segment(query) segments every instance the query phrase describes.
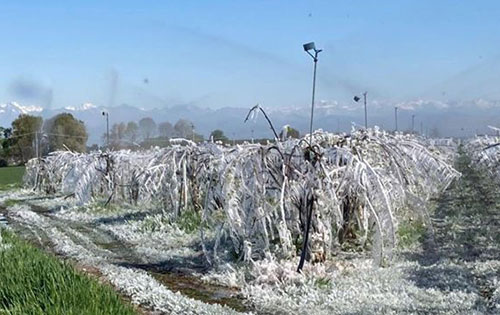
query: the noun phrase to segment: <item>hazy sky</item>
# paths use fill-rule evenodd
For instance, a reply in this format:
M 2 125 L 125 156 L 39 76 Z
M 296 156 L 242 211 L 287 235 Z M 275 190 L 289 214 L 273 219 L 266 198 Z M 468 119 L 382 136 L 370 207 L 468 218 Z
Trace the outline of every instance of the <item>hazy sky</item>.
M 270 106 L 301 106 L 309 103 L 312 68 L 312 60 L 302 51 L 302 43 L 313 41 L 325 51 L 320 54 L 318 73 L 318 99 L 349 102 L 353 94 L 368 90 L 372 99 L 397 101 L 424 98 L 439 98 L 454 100 L 469 98 L 500 98 L 500 1 L 201 1 L 63 1 L 12 1 L 2 0 L 0 4 L 0 102 L 19 101 L 25 104 L 60 107 L 92 102 L 101 105 L 126 103 L 145 108 L 183 104 L 217 107 L 227 106 L 248 107 L 258 102 Z

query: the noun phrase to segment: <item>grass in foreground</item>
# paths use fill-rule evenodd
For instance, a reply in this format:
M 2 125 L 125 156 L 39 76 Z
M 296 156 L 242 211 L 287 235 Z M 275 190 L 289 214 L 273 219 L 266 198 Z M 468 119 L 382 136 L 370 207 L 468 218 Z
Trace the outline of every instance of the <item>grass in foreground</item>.
M 6 190 L 21 187 L 22 183 L 22 179 L 25 171 L 25 166 L 18 166 L 16 167 L 6 167 L 0 168 L 0 190 Z
M 115 293 L 111 287 L 101 284 L 96 280 L 77 272 L 73 267 L 50 256 L 20 240 L 10 232 L 2 229 L 0 241 L 0 314 L 135 314 L 132 306 L 128 305 Z

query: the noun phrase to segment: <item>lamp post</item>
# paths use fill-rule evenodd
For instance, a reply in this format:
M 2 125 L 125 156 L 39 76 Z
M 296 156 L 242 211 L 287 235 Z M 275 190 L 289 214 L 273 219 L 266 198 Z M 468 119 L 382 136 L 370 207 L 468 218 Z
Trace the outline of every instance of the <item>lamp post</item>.
M 314 64 L 313 78 L 312 99 L 311 107 L 310 128 L 310 137 L 309 146 L 310 150 L 309 154 L 312 155 L 312 139 L 313 121 L 314 109 L 315 93 L 316 75 L 317 67 L 318 55 L 322 50 L 316 48 L 314 42 L 310 42 L 303 45 L 304 51 L 313 58 Z M 297 268 L 297 272 L 301 272 L 303 266 L 306 259 L 308 243 L 309 234 L 311 225 L 313 208 L 314 198 L 308 200 L 306 209 L 307 215 L 307 219 L 305 232 L 302 246 L 302 250 L 300 259 L 299 264 Z M 306 194 L 305 198 L 308 198 Z M 312 50 L 314 54 L 311 53 Z
M 398 115 L 397 117 L 398 112 L 398 108 L 396 105 L 395 110 L 395 130 L 397 133 L 398 129 Z
M 105 111 L 102 111 L 102 115 L 106 117 L 106 130 L 107 144 L 108 149 L 109 147 L 110 142 L 109 135 L 109 112 Z
M 416 115 L 414 114 L 412 114 L 412 127 L 411 130 L 413 134 L 414 132 L 414 119 Z
M 364 100 L 364 117 L 365 129 L 369 128 L 368 127 L 367 120 L 367 92 L 365 91 L 366 92 L 362 93 Z M 353 97 L 354 101 L 357 102 L 360 100 L 360 97 L 356 96 Z
M 310 42 L 303 45 L 304 51 L 313 58 L 314 64 L 313 77 L 312 98 L 311 110 L 310 123 L 310 141 L 309 145 L 312 146 L 312 136 L 313 124 L 314 106 L 315 94 L 316 74 L 317 68 L 318 54 L 323 50 L 319 49 L 316 49 L 315 44 L 314 42 Z M 311 52 L 312 50 L 314 53 L 313 55 Z
M 365 124 L 365 129 L 369 128 L 368 127 L 367 120 L 367 102 L 366 98 L 367 94 L 366 90 L 363 94 L 364 100 L 364 108 Z

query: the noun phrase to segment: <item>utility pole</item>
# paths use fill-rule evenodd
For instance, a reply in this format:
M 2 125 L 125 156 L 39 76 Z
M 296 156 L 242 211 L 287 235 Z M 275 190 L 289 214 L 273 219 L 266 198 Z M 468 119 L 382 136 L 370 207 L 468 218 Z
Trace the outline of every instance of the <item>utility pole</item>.
M 416 115 L 414 114 L 412 114 L 412 123 L 411 127 L 412 125 L 411 130 L 413 134 L 414 132 L 414 119 Z
M 365 129 L 368 129 L 367 116 L 367 94 L 366 90 L 363 94 L 364 100 L 364 107 Z
M 395 130 L 397 133 L 398 129 L 398 108 L 396 105 L 395 110 Z
M 420 134 L 423 135 L 423 122 L 420 122 Z

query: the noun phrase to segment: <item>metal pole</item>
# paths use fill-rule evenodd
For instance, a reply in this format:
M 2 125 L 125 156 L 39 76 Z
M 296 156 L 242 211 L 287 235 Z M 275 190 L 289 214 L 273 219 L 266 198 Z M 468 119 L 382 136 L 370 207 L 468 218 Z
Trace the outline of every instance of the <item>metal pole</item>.
M 423 122 L 420 122 L 420 134 L 423 135 Z
M 108 149 L 110 145 L 109 130 L 109 113 L 106 112 L 106 117 L 107 133 L 107 143 Z
M 35 150 L 36 158 L 40 157 L 39 156 L 39 152 L 38 137 L 38 132 L 35 132 Z
M 363 93 L 364 99 L 364 107 L 365 123 L 365 129 L 368 129 L 367 116 L 367 104 L 366 100 L 367 92 L 365 92 Z
M 398 111 L 398 107 L 395 107 L 395 131 L 398 131 L 398 117 L 397 115 Z
M 311 113 L 310 122 L 310 146 L 312 146 L 312 140 L 313 120 L 314 110 L 315 94 L 316 74 L 317 71 L 318 51 L 315 51 L 314 60 L 313 82 L 312 95 Z
M 413 134 L 414 132 L 414 122 L 415 114 L 412 114 L 412 127 L 411 130 Z

